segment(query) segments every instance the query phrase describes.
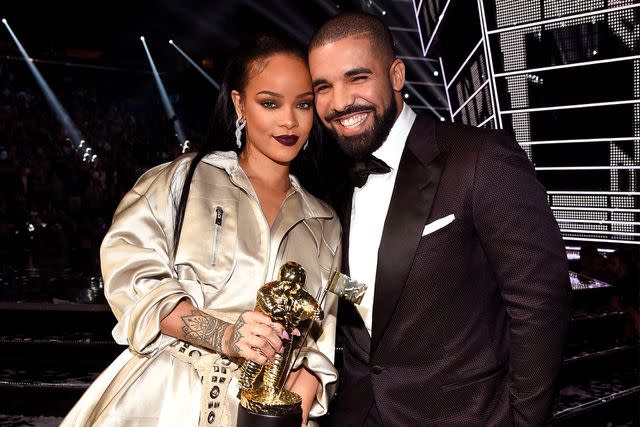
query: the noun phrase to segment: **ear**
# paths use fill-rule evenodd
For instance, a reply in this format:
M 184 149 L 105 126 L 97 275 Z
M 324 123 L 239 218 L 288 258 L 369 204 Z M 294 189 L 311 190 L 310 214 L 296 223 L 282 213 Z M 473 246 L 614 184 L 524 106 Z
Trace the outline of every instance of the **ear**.
M 236 112 L 238 118 L 243 117 L 243 101 L 240 93 L 236 90 L 232 90 L 231 93 L 232 102 L 233 102 Z
M 401 91 L 404 86 L 405 80 L 405 66 L 404 62 L 400 59 L 396 58 L 391 65 L 390 70 L 390 78 L 392 85 L 393 89 L 397 92 Z

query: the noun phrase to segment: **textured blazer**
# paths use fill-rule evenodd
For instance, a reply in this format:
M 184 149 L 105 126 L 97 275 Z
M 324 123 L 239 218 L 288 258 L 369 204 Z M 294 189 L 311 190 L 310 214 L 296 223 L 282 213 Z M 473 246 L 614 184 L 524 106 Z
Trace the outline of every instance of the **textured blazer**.
M 354 306 L 340 302 L 339 326 L 344 348 L 341 382 L 331 415 L 332 426 L 384 425 L 393 426 L 542 426 L 548 417 L 568 322 L 570 288 L 566 255 L 560 231 L 547 203 L 545 190 L 535 177 L 534 168 L 520 146 L 505 133 L 437 122 L 420 115 L 412 127 L 401 160 L 379 248 L 373 310 L 372 337 L 367 332 Z M 343 211 L 343 266 L 348 267 L 348 240 L 351 197 L 348 193 Z

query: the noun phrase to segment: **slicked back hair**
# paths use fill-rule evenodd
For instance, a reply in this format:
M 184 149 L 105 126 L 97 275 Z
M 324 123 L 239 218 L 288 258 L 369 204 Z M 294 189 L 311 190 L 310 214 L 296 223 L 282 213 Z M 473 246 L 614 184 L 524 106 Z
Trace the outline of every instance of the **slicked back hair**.
M 362 12 L 347 12 L 336 15 L 323 24 L 313 36 L 309 45 L 309 51 L 327 44 L 341 40 L 349 37 L 368 38 L 375 52 L 383 58 L 390 64 L 395 58 L 393 38 L 391 32 L 384 22 L 377 16 Z
M 238 153 L 243 150 L 237 147 L 235 133 L 236 126 L 235 122 L 237 117 L 231 94 L 234 89 L 242 93 L 251 78 L 262 71 L 266 66 L 267 60 L 276 54 L 283 54 L 298 59 L 306 65 L 307 61 L 307 56 L 303 47 L 289 39 L 280 37 L 274 34 L 257 34 L 243 42 L 235 51 L 225 69 L 223 80 L 215 106 L 209 135 L 190 164 L 181 193 L 176 213 L 176 222 L 174 226 L 174 258 L 177 253 L 190 187 L 195 170 L 200 161 L 208 154 L 214 151 L 234 151 Z M 290 171 L 300 179 L 302 184 L 308 189 L 314 190 L 320 185 L 313 181 L 314 177 L 313 171 L 318 170 L 316 159 L 319 155 L 321 140 L 320 125 L 315 118 L 310 137 L 312 141 L 308 149 L 302 151 L 291 164 Z M 245 147 L 246 131 L 242 133 L 242 147 Z

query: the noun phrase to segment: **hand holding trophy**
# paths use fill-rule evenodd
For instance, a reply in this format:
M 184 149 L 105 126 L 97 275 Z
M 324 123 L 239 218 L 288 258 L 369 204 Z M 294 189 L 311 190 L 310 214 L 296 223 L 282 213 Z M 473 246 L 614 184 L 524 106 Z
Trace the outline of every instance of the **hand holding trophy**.
M 258 291 L 255 310 L 263 313 L 270 317 L 272 321 L 281 323 L 290 338 L 282 338 L 284 349 L 283 354 L 276 354 L 271 365 L 262 366 L 252 361 L 245 361 L 242 366 L 239 382 L 240 390 L 240 405 L 238 419 L 238 426 L 272 425 L 277 426 L 300 426 L 302 421 L 301 410 L 301 397 L 283 388 L 289 373 L 294 340 L 293 331 L 302 321 L 320 319 L 321 311 L 319 304 L 303 287 L 306 279 L 305 271 L 299 264 L 289 261 L 281 267 L 278 280 L 263 285 Z M 259 386 L 260 377 L 263 382 Z
M 281 323 L 290 338 L 281 339 L 285 350 L 281 355 L 277 353 L 272 364 L 263 366 L 251 361 L 245 361 L 242 366 L 239 381 L 240 406 L 238 410 L 238 427 L 260 426 L 277 427 L 300 426 L 302 422 L 301 396 L 283 388 L 301 348 L 305 341 L 312 324 L 303 333 L 302 339 L 298 341 L 298 352 L 294 357 L 294 338 L 293 331 L 303 322 L 321 320 L 322 316 L 321 305 L 328 290 L 359 303 L 366 289 L 366 285 L 351 281 L 347 276 L 334 272 L 330 279 L 328 288 L 323 291 L 320 303 L 304 289 L 306 277 L 304 269 L 297 263 L 289 261 L 280 268 L 278 280 L 267 283 L 260 288 L 257 294 L 255 310 L 267 315 L 274 322 Z

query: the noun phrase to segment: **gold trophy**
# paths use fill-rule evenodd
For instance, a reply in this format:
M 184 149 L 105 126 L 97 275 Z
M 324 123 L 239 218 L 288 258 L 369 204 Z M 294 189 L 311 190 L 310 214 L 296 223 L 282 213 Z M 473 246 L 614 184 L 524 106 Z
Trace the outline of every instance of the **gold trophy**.
M 252 361 L 245 361 L 242 366 L 239 381 L 240 390 L 239 395 L 240 403 L 237 426 L 244 427 L 262 426 L 267 427 L 299 427 L 302 422 L 301 396 L 284 388 L 285 383 L 310 330 L 313 321 L 321 320 L 323 314 L 321 306 L 328 290 L 359 304 L 367 286 L 353 280 L 335 271 L 331 276 L 328 287 L 323 291 L 320 303 L 304 289 L 306 277 L 304 269 L 297 263 L 289 261 L 280 268 L 278 280 L 267 283 L 260 288 L 257 294 L 255 310 L 266 314 L 272 321 L 280 323 L 288 333 L 289 339 L 281 339 L 285 350 L 282 354 L 277 353 L 272 364 L 263 366 Z M 301 339 L 295 355 L 293 329 L 302 327 L 301 322 L 311 321 Z
M 283 389 L 291 369 L 294 337 L 293 330 L 305 320 L 319 320 L 323 313 L 316 299 L 303 288 L 306 278 L 304 269 L 297 263 L 289 261 L 280 268 L 278 280 L 264 284 L 258 291 L 255 310 L 263 313 L 270 317 L 272 321 L 280 323 L 288 333 L 290 339 L 282 339 L 284 350 L 283 354 L 276 353 L 273 364 L 263 366 L 251 361 L 245 361 L 242 366 L 239 380 L 240 392 L 240 405 L 238 417 L 238 427 L 249 426 L 300 426 L 302 422 L 301 397 L 297 394 Z

